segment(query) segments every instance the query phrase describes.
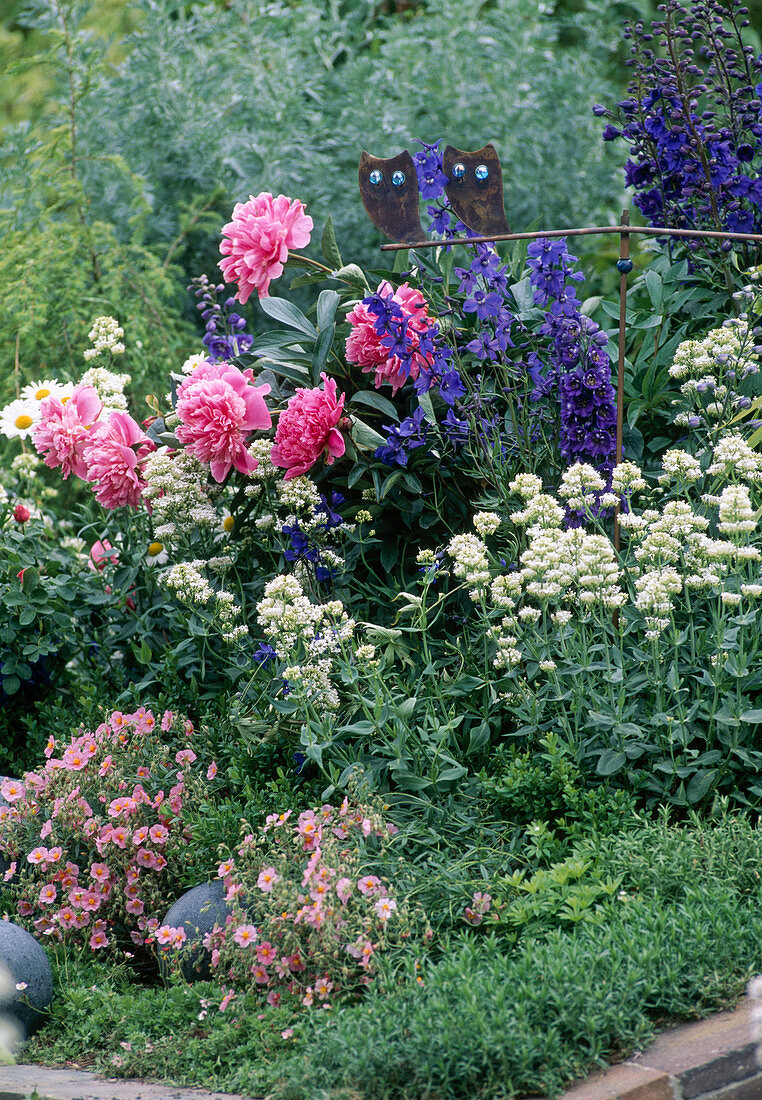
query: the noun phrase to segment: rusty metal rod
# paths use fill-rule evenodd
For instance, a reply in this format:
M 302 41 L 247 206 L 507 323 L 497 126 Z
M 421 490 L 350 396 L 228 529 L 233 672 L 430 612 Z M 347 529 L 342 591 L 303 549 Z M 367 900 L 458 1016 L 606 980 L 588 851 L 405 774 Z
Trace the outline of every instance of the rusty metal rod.
M 624 387 L 625 375 L 625 345 L 626 323 L 627 270 L 620 270 L 620 302 L 618 359 L 616 444 L 615 457 L 617 466 L 622 462 L 623 452 Z M 629 233 L 623 232 L 620 237 L 620 265 L 629 261 Z M 617 505 L 614 516 L 614 544 L 616 551 L 620 550 L 620 535 L 619 508 Z M 623 209 L 621 221 L 623 226 L 629 224 L 629 212 Z
M 762 234 L 752 234 L 742 233 L 635 226 L 621 224 L 613 226 L 574 228 L 561 230 L 551 230 L 482 236 L 431 240 L 407 243 L 393 243 L 385 244 L 380 247 L 380 251 L 390 251 L 413 250 L 454 245 L 471 245 L 504 241 L 610 234 L 631 234 L 636 233 L 653 236 L 669 236 L 699 239 L 712 239 L 762 242 Z

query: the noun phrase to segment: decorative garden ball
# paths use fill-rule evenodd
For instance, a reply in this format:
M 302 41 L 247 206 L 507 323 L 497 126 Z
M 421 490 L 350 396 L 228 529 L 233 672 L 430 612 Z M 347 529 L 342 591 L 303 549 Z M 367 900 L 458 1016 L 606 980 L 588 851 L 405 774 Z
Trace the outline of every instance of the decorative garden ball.
M 44 1021 L 53 997 L 53 983 L 50 965 L 45 951 L 38 941 L 25 930 L 9 921 L 0 920 L 0 1018 L 14 1020 L 21 1026 L 25 1037 L 37 1029 Z
M 629 259 L 620 259 L 616 265 L 619 272 L 626 275 L 633 271 L 634 265 L 633 261 Z
M 209 980 L 212 976 L 208 952 L 202 946 L 203 937 L 217 925 L 223 926 L 232 907 L 224 900 L 225 886 L 221 881 L 216 880 L 195 887 L 183 894 L 169 910 L 162 923 L 174 927 L 183 927 L 187 937 L 181 956 L 181 971 L 186 981 Z M 167 962 L 162 957 L 161 968 L 164 973 L 168 972 Z

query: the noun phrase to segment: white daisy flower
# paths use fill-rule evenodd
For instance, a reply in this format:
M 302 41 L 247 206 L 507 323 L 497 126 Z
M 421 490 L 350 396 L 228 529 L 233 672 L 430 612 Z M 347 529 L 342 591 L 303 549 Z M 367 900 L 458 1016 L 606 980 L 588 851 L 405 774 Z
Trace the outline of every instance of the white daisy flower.
M 32 429 L 39 420 L 39 404 L 33 400 L 19 398 L 13 401 L 0 411 L 0 431 L 8 438 L 25 438 L 29 436 Z
M 147 549 L 146 554 L 145 561 L 147 565 L 162 565 L 166 563 L 168 559 L 168 553 L 163 543 L 157 540 L 150 543 Z
M 64 395 L 70 395 L 72 386 L 68 384 L 62 384 L 56 379 L 46 379 L 29 383 L 21 391 L 21 400 L 31 400 L 39 403 L 49 397 L 60 397 Z
M 192 373 L 198 365 L 207 361 L 207 357 L 201 353 L 192 355 L 182 364 L 181 369 L 182 373 L 188 375 Z

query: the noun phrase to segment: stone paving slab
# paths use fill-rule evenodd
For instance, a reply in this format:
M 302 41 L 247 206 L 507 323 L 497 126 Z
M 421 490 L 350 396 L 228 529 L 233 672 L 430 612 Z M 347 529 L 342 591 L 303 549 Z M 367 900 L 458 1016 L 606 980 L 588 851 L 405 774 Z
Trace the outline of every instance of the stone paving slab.
M 751 1004 L 747 1001 L 734 1011 L 723 1012 L 698 1022 L 674 1028 L 664 1033 L 645 1050 L 634 1055 L 628 1060 L 594 1075 L 564 1094 L 562 1100 L 762 1100 L 762 1077 L 755 1044 L 751 1041 Z
M 36 1090 L 40 1098 L 46 1100 L 256 1100 L 256 1098 L 192 1088 L 175 1088 L 166 1084 L 145 1082 L 132 1079 L 106 1079 L 88 1071 L 69 1069 L 55 1069 L 34 1065 L 0 1066 L 0 1100 L 26 1100 Z

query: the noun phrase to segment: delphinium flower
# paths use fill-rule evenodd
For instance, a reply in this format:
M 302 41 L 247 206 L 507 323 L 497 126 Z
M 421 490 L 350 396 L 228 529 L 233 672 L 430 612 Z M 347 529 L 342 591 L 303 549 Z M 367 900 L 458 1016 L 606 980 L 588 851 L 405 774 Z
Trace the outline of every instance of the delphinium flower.
M 607 350 L 608 338 L 598 324 L 581 313 L 581 306 L 573 284 L 585 277 L 573 268 L 577 258 L 568 252 L 565 238 L 543 238 L 529 244 L 527 263 L 535 304 L 548 311 L 538 333 L 551 341 L 550 360 L 542 375 L 538 376 L 537 398 L 543 397 L 557 387 L 560 419 L 559 450 L 567 461 L 588 461 L 606 473 L 612 468 L 616 443 L 616 396 L 611 381 L 610 361 Z
M 612 113 L 601 105 L 593 109 L 597 115 L 609 118 L 603 134 L 604 140 L 624 140 L 631 148 L 625 169 L 625 182 L 636 189 L 635 204 L 651 224 L 757 233 L 762 227 L 762 187 L 757 166 L 762 143 L 762 124 L 759 107 L 762 57 L 742 38 L 749 10 L 736 1 L 694 0 L 688 7 L 674 0 L 660 6 L 660 16 L 649 25 L 639 21 L 626 27 L 625 36 L 631 43 L 633 75 L 627 95 Z M 715 242 L 690 242 L 688 247 L 717 251 Z
M 384 425 L 383 429 L 387 434 L 386 443 L 378 447 L 375 452 L 375 457 L 386 464 L 406 467 L 409 459 L 409 452 L 427 446 L 429 426 L 423 407 L 419 406 L 410 417 L 403 419 L 399 425 Z
M 261 298 L 268 295 L 271 281 L 280 277 L 288 258 L 288 251 L 308 246 L 314 221 L 304 212 L 304 203 L 281 195 L 276 197 L 263 191 L 257 197 L 251 196 L 247 202 L 235 204 L 231 221 L 222 228 L 223 239 L 220 248 L 223 258 L 219 264 L 226 281 L 238 285 L 234 297 L 245 305 L 255 288 Z
M 271 391 L 269 385 L 254 386 L 251 371 L 243 372 L 231 364 L 221 362 L 214 364 L 204 363 L 195 368 L 178 389 L 176 414 L 180 421 L 176 430 L 177 438 L 190 454 L 208 464 L 214 481 L 223 482 L 233 468 L 247 475 L 256 468 L 257 462 L 248 449 L 251 432 L 270 429 L 272 419 L 263 397 Z
M 298 388 L 279 418 L 274 443 L 270 453 L 271 461 L 275 466 L 286 469 L 286 480 L 306 473 L 322 458 L 328 466 L 345 453 L 346 444 L 339 425 L 344 415 L 344 394 L 339 395 L 335 381 L 322 372 L 323 387 Z
M 205 326 L 205 331 L 202 341 L 210 361 L 227 360 L 246 353 L 252 346 L 255 337 L 245 331 L 246 321 L 236 310 L 236 301 L 234 297 L 228 297 L 220 304 L 218 298 L 226 291 L 223 284 L 214 285 L 205 274 L 193 279 L 188 287 L 197 299 L 196 307 Z

